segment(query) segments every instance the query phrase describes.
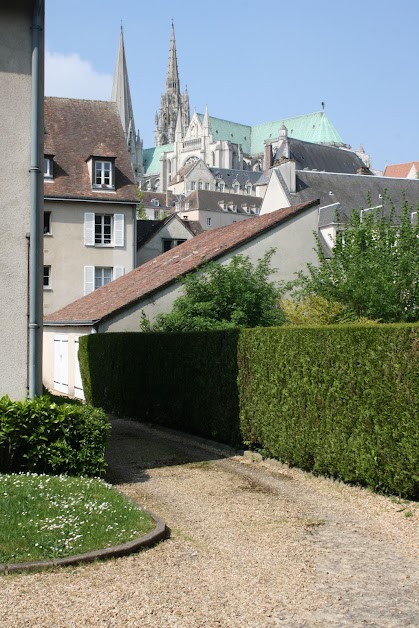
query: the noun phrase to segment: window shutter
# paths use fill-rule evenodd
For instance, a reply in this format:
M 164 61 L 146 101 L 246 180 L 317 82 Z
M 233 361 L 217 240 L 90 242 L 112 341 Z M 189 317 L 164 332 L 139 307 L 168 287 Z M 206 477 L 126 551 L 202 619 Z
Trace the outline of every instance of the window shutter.
M 84 215 L 84 242 L 86 246 L 95 246 L 95 214 L 91 212 L 86 212 Z
M 121 266 L 115 266 L 113 272 L 113 279 L 117 279 L 125 274 L 125 268 Z
M 124 214 L 114 214 L 114 246 L 124 247 Z
M 94 280 L 95 282 L 95 267 L 93 266 L 85 266 L 84 269 L 84 295 L 86 295 L 94 291 L 95 285 Z

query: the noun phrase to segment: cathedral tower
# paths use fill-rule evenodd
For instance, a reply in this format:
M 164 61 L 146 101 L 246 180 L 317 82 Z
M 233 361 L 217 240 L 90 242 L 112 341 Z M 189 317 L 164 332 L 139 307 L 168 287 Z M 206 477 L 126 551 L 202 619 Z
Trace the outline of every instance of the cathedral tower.
M 190 118 L 189 99 L 188 93 L 186 88 L 184 94 L 181 95 L 177 59 L 174 25 L 172 21 L 172 27 L 166 83 L 166 92 L 161 96 L 160 113 L 156 113 L 155 126 L 155 145 L 157 146 L 174 143 L 175 139 L 176 126 L 179 110 L 181 114 L 182 135 L 184 135 L 189 125 Z

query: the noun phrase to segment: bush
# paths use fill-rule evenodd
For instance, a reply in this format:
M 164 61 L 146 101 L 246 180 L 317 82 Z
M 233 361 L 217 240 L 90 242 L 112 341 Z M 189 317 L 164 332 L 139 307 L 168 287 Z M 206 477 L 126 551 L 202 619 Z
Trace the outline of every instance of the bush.
M 7 396 L 0 398 L 0 472 L 13 472 L 28 471 L 40 473 L 97 476 L 103 474 L 106 468 L 104 453 L 110 424 L 103 410 L 85 405 L 57 404 L 47 396 L 38 397 L 33 400 L 13 402 Z
M 377 490 L 414 497 L 419 494 L 419 326 L 405 325 L 370 325 L 366 326 L 338 326 L 310 328 L 286 328 L 243 330 L 239 342 L 239 389 L 243 440 L 267 450 L 275 457 L 289 464 L 346 481 L 366 485 Z
M 237 379 L 237 346 L 238 330 L 177 333 L 119 333 L 87 335 L 80 338 L 79 359 L 85 395 L 88 401 L 116 414 L 163 425 L 234 445 L 240 443 Z

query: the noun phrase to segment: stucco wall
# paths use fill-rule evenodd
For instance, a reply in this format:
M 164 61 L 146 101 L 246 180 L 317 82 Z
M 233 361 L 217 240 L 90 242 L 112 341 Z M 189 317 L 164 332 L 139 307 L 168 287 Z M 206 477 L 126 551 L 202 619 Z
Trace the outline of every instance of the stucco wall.
M 272 171 L 269 183 L 266 190 L 261 208 L 261 215 L 275 211 L 282 208 L 289 207 L 290 203 L 286 196 L 274 171 Z
M 26 236 L 30 229 L 30 171 L 31 119 L 31 2 L 14 4 L 17 8 L 0 8 L 0 132 L 2 150 L 0 156 L 0 211 L 2 218 L 2 226 L 0 230 L 0 396 L 7 394 L 13 398 L 24 398 L 27 388 L 28 316 L 28 241 Z
M 132 206 L 125 206 L 114 204 L 108 204 L 46 200 L 44 206 L 45 211 L 51 212 L 51 235 L 44 235 L 44 264 L 51 266 L 51 289 L 44 289 L 44 314 L 46 315 L 70 303 L 84 295 L 84 266 L 90 266 L 111 267 L 120 266 L 124 268 L 126 273 L 134 268 L 134 237 L 135 231 L 134 210 Z M 84 212 L 92 212 L 102 214 L 124 214 L 124 247 L 104 246 L 84 246 Z

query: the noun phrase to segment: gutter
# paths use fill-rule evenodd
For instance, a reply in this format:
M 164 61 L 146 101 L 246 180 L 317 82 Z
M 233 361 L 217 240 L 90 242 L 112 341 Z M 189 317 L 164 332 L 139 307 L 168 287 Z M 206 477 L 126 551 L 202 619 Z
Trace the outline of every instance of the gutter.
M 43 303 L 43 241 L 42 237 L 43 217 L 43 171 L 41 167 L 43 156 L 44 134 L 43 115 L 44 87 L 43 71 L 44 59 L 43 38 L 44 16 L 44 0 L 34 0 L 33 4 L 32 31 L 32 105 L 31 126 L 32 130 L 31 149 L 30 185 L 31 189 L 30 212 L 30 245 L 29 270 L 29 398 L 42 394 L 42 325 Z

